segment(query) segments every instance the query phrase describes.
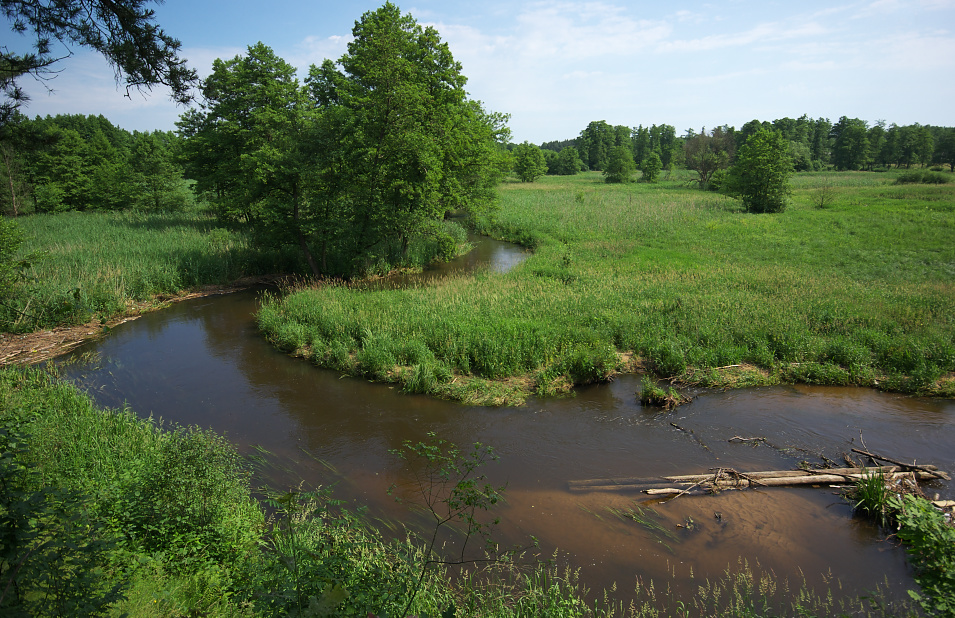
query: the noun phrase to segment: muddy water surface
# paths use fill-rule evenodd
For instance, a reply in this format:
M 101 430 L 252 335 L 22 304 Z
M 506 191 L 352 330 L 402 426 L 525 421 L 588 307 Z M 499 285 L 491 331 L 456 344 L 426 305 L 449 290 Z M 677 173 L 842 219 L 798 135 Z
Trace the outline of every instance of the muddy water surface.
M 558 548 L 591 587 L 599 590 L 615 581 L 625 591 L 637 578 L 652 579 L 689 592 L 701 578 L 717 576 L 742 557 L 784 577 L 798 577 L 801 570 L 815 585 L 826 572 L 840 579 L 848 593 L 861 593 L 887 580 L 896 596 L 914 585 L 902 550 L 883 540 L 878 530 L 856 518 L 834 488 L 766 489 L 654 502 L 634 493 L 571 493 L 566 482 L 573 479 L 698 473 L 722 466 L 742 470 L 789 469 L 802 460 L 817 463 L 822 455 L 837 460 L 863 437 L 870 449 L 955 471 L 955 403 L 882 394 L 864 389 L 791 387 L 700 393 L 692 403 L 668 414 L 640 408 L 634 394 L 641 384 L 636 376 L 623 376 L 610 384 L 581 389 L 573 399 L 532 400 L 521 408 L 476 408 L 399 393 L 396 389 L 338 375 L 275 351 L 258 335 L 252 316 L 258 304 L 256 291 L 184 302 L 118 327 L 107 338 L 79 350 L 99 358 L 95 363 L 70 365 L 63 369 L 103 405 L 129 404 L 136 412 L 181 424 L 196 424 L 225 434 L 246 453 L 259 444 L 292 468 L 294 477 L 312 484 L 336 484 L 336 495 L 370 505 L 377 515 L 409 522 L 408 510 L 385 493 L 392 483 L 410 494 L 411 478 L 390 451 L 408 440 L 424 440 L 429 432 L 463 445 L 478 441 L 494 446 L 501 459 L 486 468 L 493 481 L 507 484 L 507 502 L 496 512 L 503 520 L 496 537 L 506 544 L 526 544 L 530 535 L 537 536 L 546 555 Z M 476 266 L 503 270 L 520 259 L 519 252 L 506 245 L 482 244 Z M 953 486 L 936 483 L 930 489 L 952 498 Z M 645 524 L 613 514 L 633 510 Z M 730 441 L 735 437 L 766 439 L 758 443 Z

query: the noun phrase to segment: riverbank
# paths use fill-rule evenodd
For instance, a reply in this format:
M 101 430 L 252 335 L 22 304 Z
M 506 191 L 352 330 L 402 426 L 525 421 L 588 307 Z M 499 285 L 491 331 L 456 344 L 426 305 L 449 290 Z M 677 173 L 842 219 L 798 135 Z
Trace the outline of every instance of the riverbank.
M 302 273 L 299 256 L 293 248 L 265 249 L 255 246 L 249 234 L 219 223 L 210 213 L 195 208 L 176 212 L 109 211 L 105 212 L 70 212 L 19 217 L 18 223 L 24 234 L 23 254 L 40 253 L 0 303 L 0 331 L 18 335 L 73 326 L 109 324 L 114 320 L 130 317 L 159 306 L 164 302 L 198 292 L 241 286 L 245 278 L 267 276 L 273 273 Z
M 58 326 L 54 328 L 26 333 L 0 333 L 0 367 L 8 365 L 33 365 L 67 354 L 84 343 L 105 336 L 115 327 L 138 318 L 145 313 L 160 310 L 172 304 L 192 299 L 237 292 L 259 285 L 281 285 L 289 278 L 280 274 L 241 278 L 230 285 L 211 285 L 203 286 L 197 290 L 180 293 L 173 296 L 160 295 L 150 300 L 129 303 L 123 312 L 108 319 L 98 318 L 79 325 Z
M 419 537 L 380 533 L 372 523 L 323 492 L 306 493 L 278 491 L 270 494 L 271 517 L 251 498 L 249 461 L 238 456 L 233 445 L 212 431 L 163 425 L 151 419 L 139 419 L 131 409 L 100 409 L 74 387 L 36 369 L 8 368 L 0 370 L 0 442 L 6 455 L 0 462 L 4 505 L 22 534 L 7 549 L 21 568 L 14 570 L 0 562 L 0 584 L 15 582 L 17 594 L 0 599 L 0 611 L 28 610 L 32 615 L 73 615 L 78 605 L 113 616 L 275 616 L 324 606 L 326 614 L 345 616 L 392 615 L 654 617 L 688 612 L 694 615 L 747 616 L 769 611 L 778 616 L 909 615 L 902 604 L 851 598 L 832 581 L 832 594 L 817 587 L 811 592 L 803 579 L 786 581 L 765 568 L 740 560 L 684 596 L 640 578 L 632 589 L 632 573 L 620 573 L 622 604 L 616 592 L 588 593 L 575 572 L 529 553 L 506 562 L 470 566 L 465 574 L 436 564 L 426 567 L 427 554 Z M 441 458 L 451 454 L 445 442 L 418 452 Z M 51 574 L 59 579 L 55 590 L 43 586 Z M 460 452 L 455 466 L 467 461 L 468 452 Z
M 955 324 L 950 320 L 955 293 L 951 275 L 955 257 L 955 184 L 932 186 L 894 185 L 896 172 L 797 175 L 792 203 L 783 214 L 748 215 L 730 198 L 690 188 L 680 176 L 657 184 L 607 185 L 597 173 L 505 184 L 500 188 L 501 210 L 494 218 L 480 221 L 480 232 L 535 249 L 533 255 L 509 273 L 449 278 L 428 286 L 397 290 L 363 290 L 339 285 L 301 291 L 265 303 L 258 317 L 261 330 L 281 349 L 337 371 L 402 385 L 403 390 L 491 405 L 520 404 L 529 396 L 565 394 L 574 386 L 611 379 L 616 372 L 637 367 L 678 384 L 725 388 L 791 383 L 867 387 L 924 396 L 955 397 Z M 823 207 L 818 206 L 820 191 L 828 192 Z

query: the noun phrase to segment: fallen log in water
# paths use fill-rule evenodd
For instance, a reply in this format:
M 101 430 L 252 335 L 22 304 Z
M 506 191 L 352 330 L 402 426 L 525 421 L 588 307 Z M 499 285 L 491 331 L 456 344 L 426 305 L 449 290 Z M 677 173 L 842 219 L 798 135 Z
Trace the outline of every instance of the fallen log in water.
M 722 469 L 706 474 L 668 476 L 651 478 L 627 477 L 575 480 L 569 481 L 568 486 L 571 491 L 580 492 L 609 491 L 642 491 L 652 495 L 679 494 L 696 487 L 710 490 L 762 486 L 771 487 L 850 483 L 869 476 L 881 474 L 889 481 L 904 477 L 925 480 L 942 478 L 950 481 L 950 476 L 933 466 L 919 466 L 917 470 L 904 471 L 902 465 L 858 468 L 839 468 L 814 470 L 763 471 L 744 473 L 729 469 Z

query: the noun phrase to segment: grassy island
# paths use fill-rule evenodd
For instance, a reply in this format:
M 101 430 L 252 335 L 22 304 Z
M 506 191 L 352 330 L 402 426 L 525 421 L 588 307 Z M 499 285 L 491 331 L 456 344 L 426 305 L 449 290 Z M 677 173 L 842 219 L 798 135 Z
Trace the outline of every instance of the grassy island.
M 400 290 L 368 290 L 359 285 L 321 285 L 269 300 L 258 315 L 260 327 L 275 344 L 323 367 L 401 384 L 407 392 L 425 392 L 470 403 L 520 404 L 529 396 L 567 393 L 573 386 L 610 379 L 615 372 L 640 370 L 683 384 L 730 387 L 792 383 L 869 386 L 899 392 L 950 397 L 955 395 L 955 284 L 955 184 L 896 184 L 898 172 L 802 173 L 793 178 L 794 193 L 786 211 L 778 214 L 748 214 L 733 199 L 696 189 L 680 173 L 658 183 L 606 184 L 597 172 L 568 177 L 547 176 L 534 183 L 506 182 L 500 189 L 500 212 L 477 223 L 480 232 L 527 246 L 534 254 L 510 273 L 454 277 L 431 285 Z

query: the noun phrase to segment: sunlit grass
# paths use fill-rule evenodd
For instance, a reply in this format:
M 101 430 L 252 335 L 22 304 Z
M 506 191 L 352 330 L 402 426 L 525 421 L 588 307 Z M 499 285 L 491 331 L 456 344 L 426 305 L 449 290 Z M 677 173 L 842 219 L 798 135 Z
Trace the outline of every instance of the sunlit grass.
M 44 255 L 25 272 L 26 277 L 10 297 L 0 304 L 0 330 L 24 331 L 85 321 L 94 316 L 109 317 L 121 314 L 133 303 L 149 301 L 158 296 L 170 296 L 205 285 L 230 283 L 241 276 L 281 271 L 288 272 L 297 268 L 297 252 L 264 251 L 254 248 L 248 236 L 221 226 L 201 211 L 167 213 L 119 212 L 87 213 L 74 212 L 20 217 L 19 223 L 25 234 L 24 252 L 39 251 Z
M 575 177 L 548 177 L 536 183 L 506 183 L 500 189 L 501 212 L 480 224 L 483 232 L 535 248 L 535 254 L 510 273 L 452 278 L 430 287 L 379 293 L 332 286 L 298 293 L 266 306 L 258 318 L 265 333 L 285 348 L 309 354 L 318 364 L 328 366 L 326 349 L 347 350 L 351 360 L 335 368 L 401 382 L 401 373 L 362 369 L 365 346 L 387 340 L 396 345 L 422 344 L 447 376 L 496 380 L 522 378 L 528 394 L 566 391 L 548 385 L 596 381 L 607 378 L 632 353 L 659 376 L 712 385 L 734 385 L 739 377 L 716 369 L 744 364 L 757 369 L 743 383 L 795 382 L 870 385 L 909 392 L 954 394 L 950 372 L 955 371 L 955 242 L 955 186 L 892 186 L 893 174 L 859 173 L 799 176 L 790 208 L 780 215 L 746 215 L 732 199 L 691 188 L 683 178 L 654 184 L 606 185 L 595 172 Z M 831 208 L 817 209 L 810 199 L 824 177 L 840 193 Z

